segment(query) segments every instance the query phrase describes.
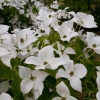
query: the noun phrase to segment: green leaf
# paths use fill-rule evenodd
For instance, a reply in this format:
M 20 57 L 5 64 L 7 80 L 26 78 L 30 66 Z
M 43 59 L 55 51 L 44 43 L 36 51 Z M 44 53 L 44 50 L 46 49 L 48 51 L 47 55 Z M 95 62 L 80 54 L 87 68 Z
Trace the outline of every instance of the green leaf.
M 55 77 L 55 75 L 57 72 L 57 70 L 45 69 L 46 72 L 52 76 Z
M 91 81 L 88 81 L 84 84 L 86 84 L 87 89 L 89 93 L 90 94 L 97 91 L 97 87 L 96 89 L 94 85 Z
M 76 42 L 81 49 L 83 50 L 85 46 L 84 40 L 83 42 L 80 37 L 77 37 L 76 40 Z
M 32 9 L 33 13 L 37 13 L 38 15 L 38 8 L 37 10 L 36 6 L 32 6 L 34 7 Z
M 50 88 L 49 88 L 45 85 L 44 84 L 44 89 L 41 96 L 37 99 L 40 100 L 51 100 L 56 96 L 57 96 L 59 95 L 55 92 L 54 91 L 50 92 Z
M 13 70 L 12 74 L 12 78 L 11 89 L 12 93 L 15 95 L 21 94 L 20 87 L 21 80 L 17 71 L 18 70 Z
M 10 62 L 11 62 L 11 65 L 14 70 L 16 67 L 18 67 L 19 64 L 20 66 L 20 62 L 18 58 L 12 58 Z
M 57 33 L 57 32 L 53 30 L 49 35 L 48 38 L 49 42 L 52 44 L 59 40 L 60 38 L 59 33 Z
M 10 68 L 3 64 L 3 63 L 0 59 L 0 79 L 10 79 L 11 73 L 11 68 Z
M 45 85 L 50 88 L 54 90 L 55 92 L 56 83 L 56 79 L 53 77 L 49 75 L 50 76 L 47 76 L 44 82 Z
M 87 69 L 87 76 L 86 77 L 90 78 L 94 76 L 92 75 L 94 75 L 96 71 L 95 67 L 92 62 L 92 61 L 86 58 L 84 58 L 83 61 L 83 63 Z
M 19 94 L 21 95 L 14 96 L 14 98 L 12 99 L 17 100 L 24 100 L 23 94 Z
M 48 100 L 48 97 L 50 94 L 49 88 L 45 85 L 44 84 L 44 88 L 42 94 L 38 99 L 39 100 Z

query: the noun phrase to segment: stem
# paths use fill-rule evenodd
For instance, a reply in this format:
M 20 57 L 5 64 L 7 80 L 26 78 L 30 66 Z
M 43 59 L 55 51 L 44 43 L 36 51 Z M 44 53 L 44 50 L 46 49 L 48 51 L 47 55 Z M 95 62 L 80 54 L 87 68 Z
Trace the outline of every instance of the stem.
M 79 32 L 81 28 L 81 24 L 78 31 Z
M 78 26 L 78 24 L 77 24 L 74 30 L 76 31 L 76 30 Z
M 83 53 L 83 54 L 75 58 L 74 60 L 76 60 L 83 56 L 85 53 Z M 86 53 L 87 53 L 93 49 L 89 49 Z
M 94 51 L 89 57 L 93 56 L 95 53 Z

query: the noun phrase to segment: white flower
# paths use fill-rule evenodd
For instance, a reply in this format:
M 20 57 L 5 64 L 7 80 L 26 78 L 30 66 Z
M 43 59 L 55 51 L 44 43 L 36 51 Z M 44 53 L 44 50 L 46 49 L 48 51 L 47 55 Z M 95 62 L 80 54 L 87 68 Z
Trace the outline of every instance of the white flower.
M 84 30 L 83 29 L 79 31 L 78 32 L 79 36 L 83 42 L 84 41 L 86 44 L 86 39 L 87 35 L 86 34 L 82 34 Z
M 5 25 L 0 25 L 0 34 L 3 34 L 8 32 L 9 26 Z
M 94 21 L 94 17 L 92 15 L 83 13 L 82 12 L 78 12 L 75 16 L 74 14 L 74 18 L 71 20 L 82 26 L 83 27 L 90 28 L 97 27 L 96 23 Z
M 38 25 L 38 28 L 40 29 L 36 30 L 35 34 L 38 33 L 39 34 L 38 37 L 46 35 L 49 35 L 50 33 L 50 27 L 46 25 L 42 22 L 40 22 L 42 23 Z
M 0 34 L 0 44 L 5 43 L 6 43 L 10 42 L 11 44 L 11 39 L 10 34 L 6 33 L 2 34 Z
M 59 26 L 58 25 L 59 20 L 58 20 L 55 12 L 49 12 L 45 9 L 40 9 L 39 14 L 39 16 L 37 16 L 37 19 L 42 21 L 46 24 L 45 25 L 49 26 L 50 25 L 53 27 Z
M 12 67 L 11 66 L 10 62 L 11 58 L 16 58 L 17 54 L 15 45 L 14 47 L 13 44 L 8 42 L 9 43 L 4 43 L 0 46 L 2 47 L 1 50 L 2 54 L 1 59 L 4 64 L 8 67 Z M 4 53 L 5 53 L 5 54 L 4 55 Z
M 18 58 L 22 58 L 20 59 L 22 60 L 30 56 L 31 55 L 35 55 L 35 52 L 36 54 L 39 50 L 39 49 L 35 47 L 33 49 L 33 44 L 30 44 L 30 45 L 23 49 L 22 48 L 20 52 L 18 52 Z
M 61 82 L 56 86 L 56 89 L 57 93 L 62 97 L 56 97 L 51 100 L 77 100 L 77 99 L 70 95 L 69 89 L 68 88 L 63 81 Z
M 44 87 L 43 83 L 44 79 L 49 75 L 45 72 L 36 70 L 32 70 L 29 68 L 27 68 L 23 66 L 19 66 L 19 74 L 22 79 L 23 79 L 20 85 L 21 86 L 21 90 L 23 94 L 27 94 L 33 87 L 33 89 L 38 91 L 39 93 L 39 95 L 41 95 Z
M 38 53 L 38 57 L 32 56 L 28 57 L 25 61 L 25 63 L 29 64 L 33 64 L 37 66 L 36 67 L 35 69 L 44 69 L 48 66 L 52 68 L 50 69 L 57 69 L 59 65 L 62 65 L 66 63 L 66 61 L 62 58 L 58 57 L 60 58 L 55 58 L 53 51 L 53 47 L 51 46 L 45 46 L 45 47 L 41 49 Z
M 19 49 L 22 49 L 28 46 L 33 42 L 37 40 L 37 39 L 33 33 L 35 31 L 31 30 L 30 29 L 30 28 L 26 29 L 22 29 L 21 31 L 17 29 L 16 29 L 12 32 L 16 34 L 16 36 L 17 40 Z
M 49 6 L 54 9 L 58 9 L 59 5 L 57 1 L 53 1 L 53 3 Z
M 57 46 L 58 50 L 54 49 L 56 52 L 57 53 L 58 53 L 60 57 L 65 58 L 69 58 L 68 54 L 76 54 L 74 49 L 70 47 L 65 48 L 65 47 L 58 42 L 57 41 Z
M 56 75 L 56 78 L 63 77 L 68 78 L 69 82 L 70 80 L 70 86 L 71 84 L 72 88 L 78 91 L 82 92 L 81 80 L 80 79 L 86 76 L 87 72 L 87 70 L 83 64 L 76 64 L 74 65 L 72 60 L 68 60 L 66 64 L 64 66 L 65 70 L 63 69 L 59 69 Z
M 88 46 L 88 47 L 92 49 L 97 53 L 100 54 L 100 36 L 96 36 L 93 32 L 87 32 L 87 40 L 86 38 Z
M 0 57 L 4 56 L 9 54 L 10 52 L 5 48 L 0 47 Z
M 60 39 L 63 41 L 68 41 L 69 42 L 72 37 L 78 36 L 78 34 L 79 33 L 75 32 L 68 27 L 67 28 L 64 24 L 64 26 L 58 26 L 53 29 L 58 32 L 60 36 Z

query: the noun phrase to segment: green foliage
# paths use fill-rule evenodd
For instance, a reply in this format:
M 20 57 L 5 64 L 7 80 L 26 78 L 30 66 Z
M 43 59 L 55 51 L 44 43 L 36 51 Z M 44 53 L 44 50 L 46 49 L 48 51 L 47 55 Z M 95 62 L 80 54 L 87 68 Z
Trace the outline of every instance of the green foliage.
M 9 80 L 11 76 L 11 68 L 4 65 L 2 61 L 0 59 L 0 80 L 3 80 L 8 79 Z
M 18 70 L 13 70 L 12 73 L 12 78 L 11 89 L 12 93 L 16 96 L 22 94 L 20 90 L 20 86 L 21 80 L 17 71 Z
M 88 71 L 87 74 L 87 78 L 90 78 L 94 76 L 95 73 L 96 75 L 95 71 L 96 72 L 95 66 L 94 65 L 91 60 L 90 60 L 86 58 L 84 58 L 83 61 L 83 63 L 86 67 Z

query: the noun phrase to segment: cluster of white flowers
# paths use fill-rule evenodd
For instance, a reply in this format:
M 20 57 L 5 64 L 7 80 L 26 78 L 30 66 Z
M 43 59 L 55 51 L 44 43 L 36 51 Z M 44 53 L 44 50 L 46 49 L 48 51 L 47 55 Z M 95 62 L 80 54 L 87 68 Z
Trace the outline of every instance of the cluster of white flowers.
M 20 0 L 1 0 L 0 3 L 0 9 L 3 9 L 3 6 L 9 6 L 14 7 L 19 10 L 20 13 L 24 13 L 24 5 L 28 3 L 30 1 L 28 0 L 22 0 L 24 1 Z
M 56 70 L 55 77 L 55 79 L 64 78 L 69 81 L 70 85 L 73 89 L 77 91 L 82 92 L 82 84 L 81 79 L 85 77 L 86 76 L 88 71 L 86 67 L 84 64 L 76 62 L 72 58 L 71 60 L 70 55 L 77 55 L 76 51 L 72 47 L 68 45 L 66 47 L 66 44 L 73 43 L 75 42 L 77 37 L 79 37 L 85 42 L 86 46 L 83 51 L 83 54 L 87 57 L 84 53 L 88 53 L 87 50 L 92 50 L 98 54 L 100 54 L 100 36 L 96 36 L 95 34 L 91 32 L 87 32 L 87 34 L 82 36 L 82 32 L 81 27 L 90 28 L 98 27 L 94 21 L 94 17 L 92 15 L 83 13 L 81 12 L 76 13 L 74 12 L 69 12 L 67 11 L 68 7 L 67 7 L 63 10 L 58 9 L 60 10 L 54 11 L 52 10 L 47 7 L 40 7 L 39 12 L 37 16 L 32 15 L 33 18 L 35 18 L 34 23 L 37 27 L 38 28 L 31 30 L 33 29 L 28 28 L 22 29 L 21 30 L 17 29 L 12 30 L 13 35 L 8 32 L 10 26 L 0 24 L 0 58 L 3 63 L 12 70 L 11 61 L 12 58 L 19 58 L 21 63 L 22 62 L 26 65 L 26 66 L 20 65 L 17 66 L 18 72 L 19 70 L 19 75 L 22 80 L 20 84 L 20 88 L 22 93 L 25 98 L 25 100 L 37 100 L 42 94 L 44 87 L 44 81 L 46 77 L 50 75 L 50 74 L 46 72 L 46 69 L 49 69 L 53 71 Z M 59 94 L 55 97 L 51 99 L 53 100 L 79 100 L 72 96 L 68 87 L 62 80 L 61 82 L 56 85 L 56 92 Z M 4 92 L 7 92 L 10 87 L 9 82 L 10 81 L 4 81 L 0 83 L 0 100 L 13 100 L 11 96 Z M 27 0 L 22 1 L 20 0 L 13 0 L 7 1 L 6 5 L 4 1 L 2 1 L 3 5 L 13 6 L 17 8 L 23 8 L 23 5 L 26 4 Z M 100 75 L 99 77 L 100 72 L 97 72 L 97 84 L 98 86 L 97 99 L 100 100 Z M 55 1 L 51 6 L 51 8 L 59 9 L 58 8 L 57 1 Z M 53 37 L 56 33 L 57 40 L 55 37 L 55 42 L 51 43 L 48 37 L 53 41 L 54 38 L 51 37 L 50 38 L 51 33 Z M 76 28 L 78 25 L 80 28 L 77 32 L 75 26 L 74 28 L 74 23 L 78 23 L 77 24 Z M 32 90 L 33 96 L 29 97 L 27 94 Z M 41 38 L 45 37 L 41 45 L 40 37 Z M 27 65 L 33 65 L 33 69 L 29 68 Z M 66 19 L 70 19 L 65 21 L 61 21 L 62 18 Z M 40 6 L 36 2 L 35 5 Z M 100 71 L 100 67 L 96 68 Z M 13 4 L 15 4 L 16 2 L 17 6 Z M 79 56 L 75 59 L 76 60 Z

